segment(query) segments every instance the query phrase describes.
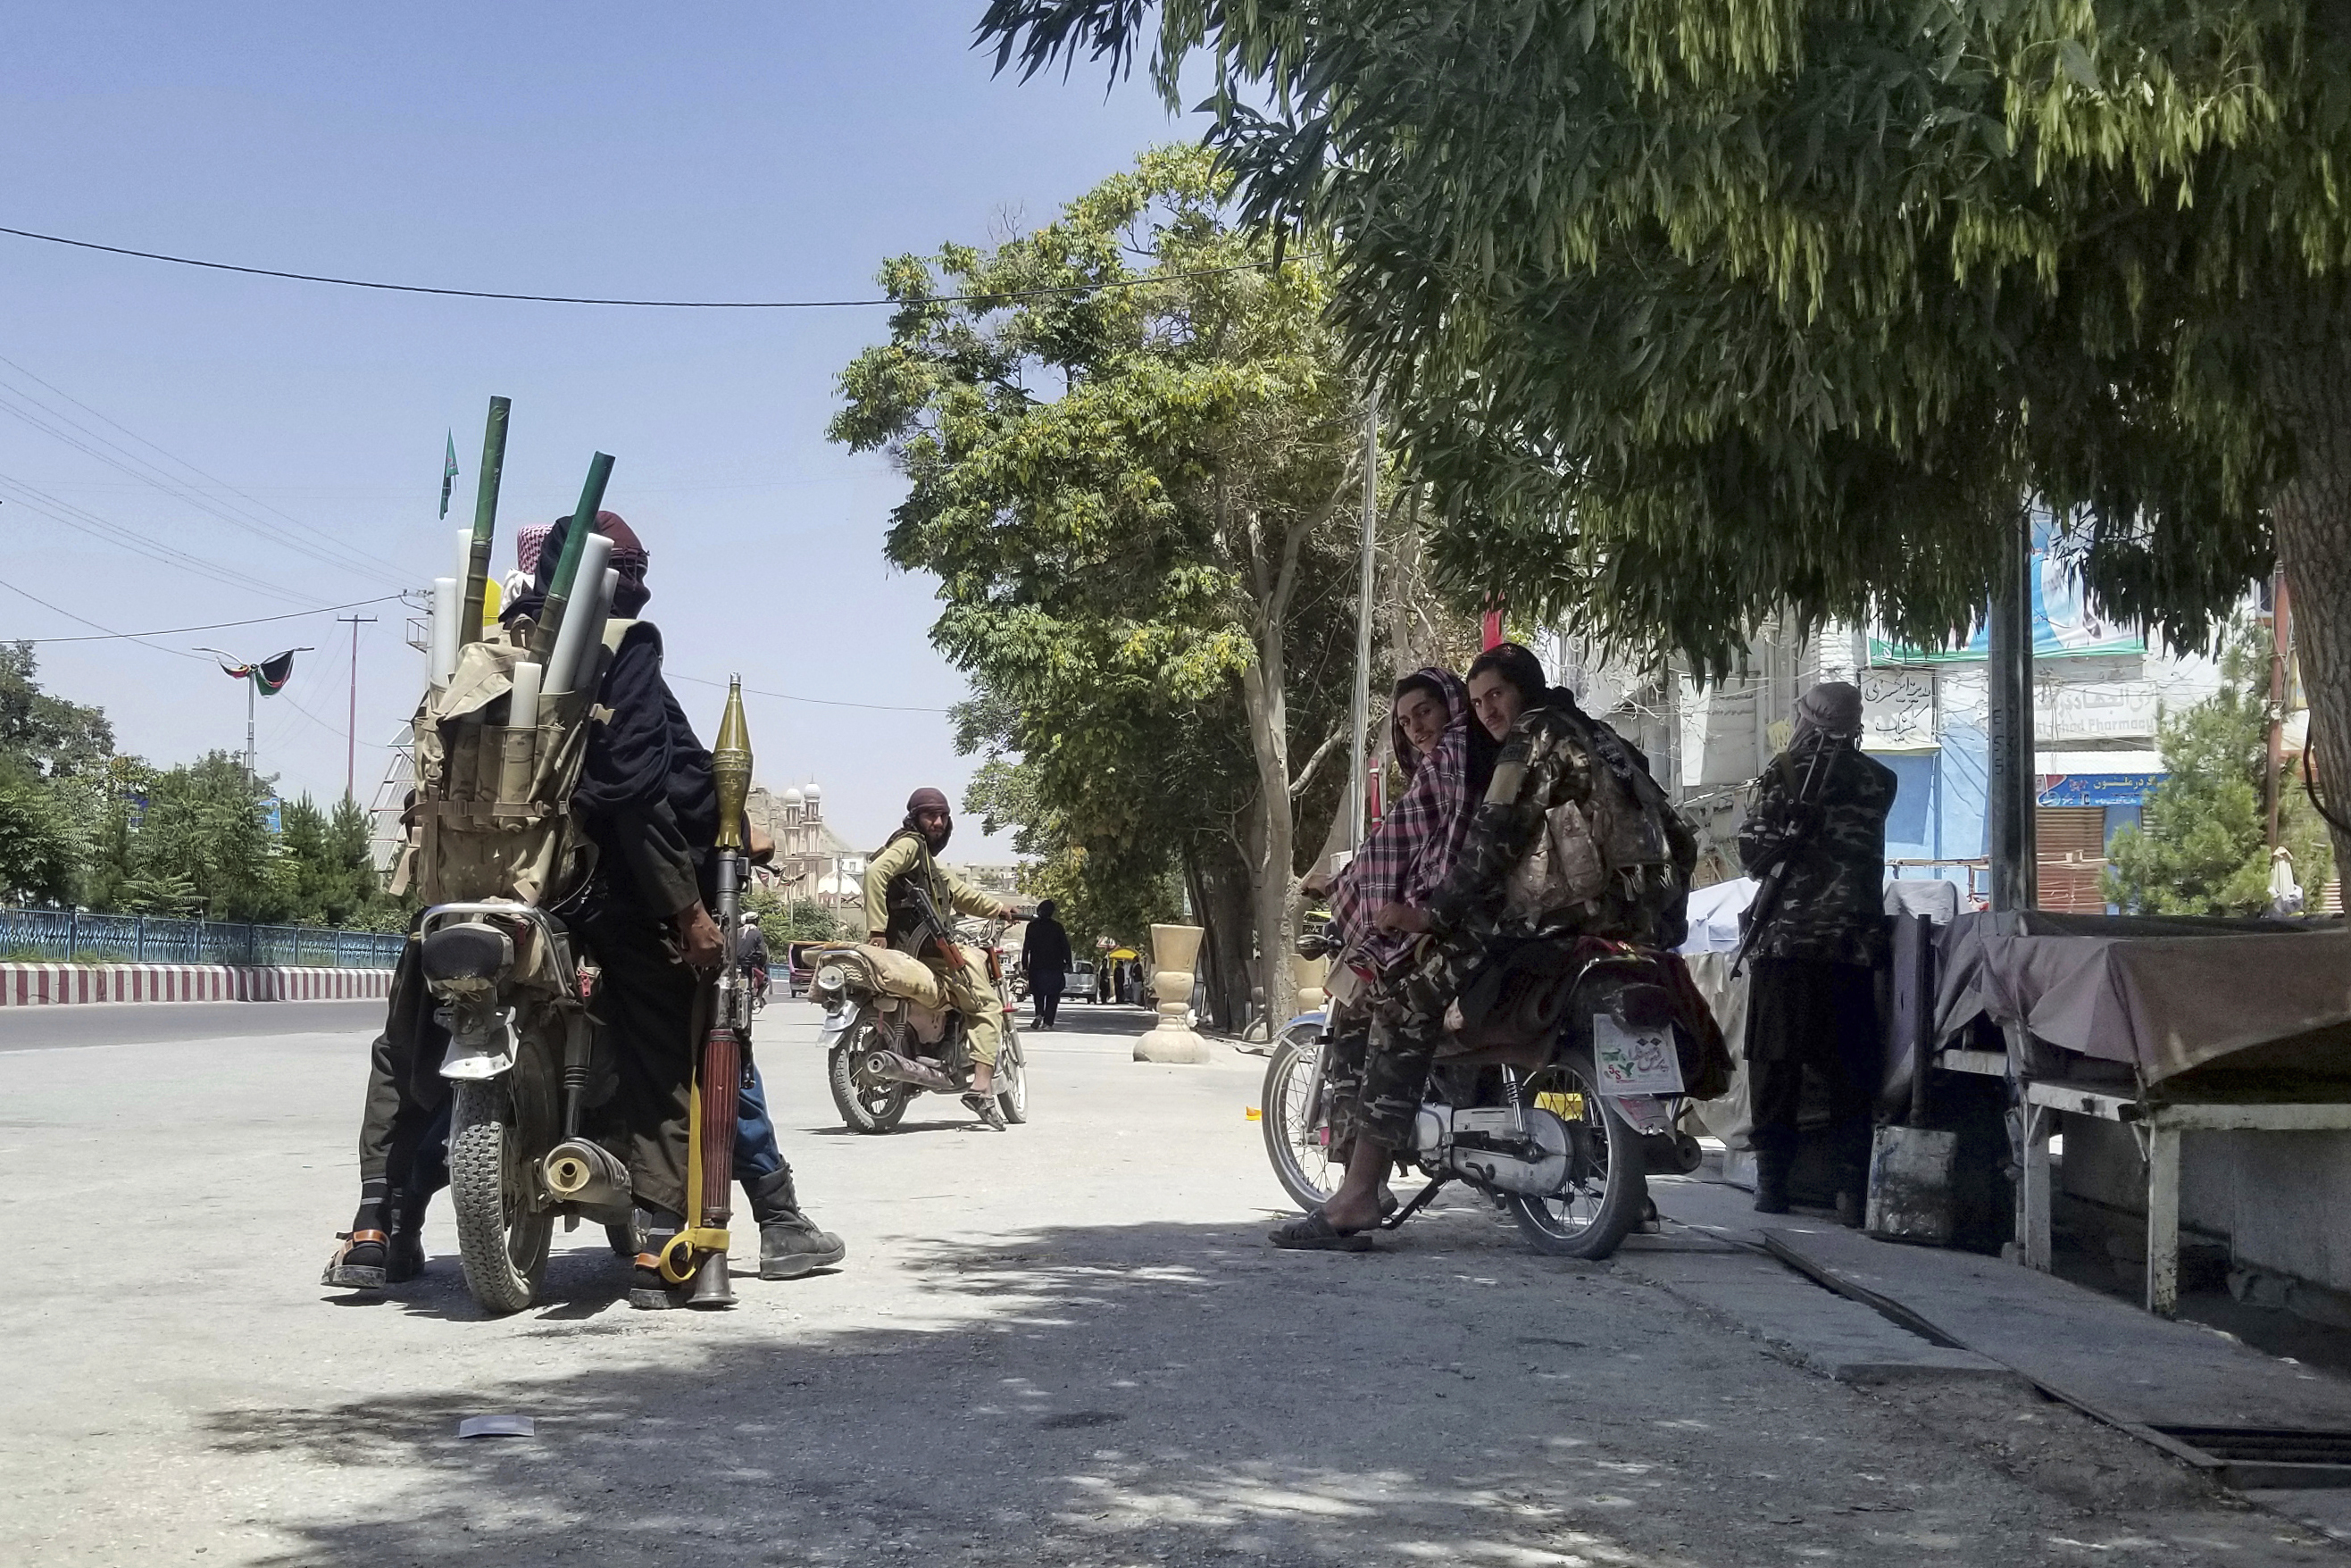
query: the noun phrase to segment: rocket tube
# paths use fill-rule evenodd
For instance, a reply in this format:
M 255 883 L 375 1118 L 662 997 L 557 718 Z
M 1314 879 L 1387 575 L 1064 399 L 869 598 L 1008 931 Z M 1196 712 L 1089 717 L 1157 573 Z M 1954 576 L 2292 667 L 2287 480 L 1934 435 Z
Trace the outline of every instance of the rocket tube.
M 429 640 L 430 682 L 435 687 L 445 687 L 454 676 L 459 657 L 461 644 L 459 640 L 460 585 L 455 578 L 444 576 L 434 580 Z
M 601 621 L 595 612 L 613 542 L 601 533 L 587 536 L 575 569 L 590 589 L 565 615 L 547 662 L 547 689 L 551 693 L 569 693 L 577 688 L 578 678 L 590 639 L 601 633 Z M 566 559 L 571 555 L 567 540 Z M 553 603 L 552 589 L 548 602 Z
M 502 803 L 521 803 L 528 799 L 536 759 L 542 674 L 541 665 L 523 659 L 513 666 L 507 723 L 501 751 L 497 800 Z
M 595 453 L 559 560 L 533 631 L 529 653 L 543 662 L 549 659 L 567 615 L 584 546 L 592 534 L 614 460 L 609 454 Z
M 493 551 L 496 507 L 507 432 L 510 400 L 501 395 L 490 398 L 478 483 L 475 519 L 469 537 L 464 571 L 459 628 L 459 646 L 480 639 L 484 629 L 486 591 Z

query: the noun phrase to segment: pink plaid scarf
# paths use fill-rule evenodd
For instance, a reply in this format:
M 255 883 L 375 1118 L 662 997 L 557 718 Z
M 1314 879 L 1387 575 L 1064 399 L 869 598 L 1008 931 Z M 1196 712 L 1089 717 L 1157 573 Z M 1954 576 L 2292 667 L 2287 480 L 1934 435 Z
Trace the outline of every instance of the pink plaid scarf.
M 1416 673 L 1433 680 L 1444 693 L 1449 717 L 1436 748 L 1421 760 L 1406 790 L 1333 884 L 1330 900 L 1335 924 L 1351 946 L 1360 946 L 1377 967 L 1384 971 L 1409 952 L 1415 939 L 1410 935 L 1376 932 L 1372 915 L 1388 902 L 1421 904 L 1442 884 L 1465 841 L 1476 803 L 1468 790 L 1468 724 L 1474 722 L 1464 685 L 1449 672 L 1430 667 Z

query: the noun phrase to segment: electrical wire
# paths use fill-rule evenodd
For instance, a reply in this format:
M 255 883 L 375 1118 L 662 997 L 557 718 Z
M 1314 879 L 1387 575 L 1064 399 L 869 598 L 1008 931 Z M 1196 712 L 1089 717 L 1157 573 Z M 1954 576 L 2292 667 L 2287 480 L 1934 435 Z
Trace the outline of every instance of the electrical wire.
M 0 363 L 188 472 L 321 539 L 356 559 L 398 573 L 401 570 L 395 562 L 346 544 L 327 529 L 301 520 L 216 476 L 164 448 L 12 360 L 0 355 Z M 18 395 L 31 397 L 19 390 Z
M 332 551 L 303 536 L 318 531 L 298 523 L 293 530 L 223 505 L 176 480 L 168 472 L 20 389 L 0 383 L 0 412 L 147 486 L 152 486 L 218 520 L 254 534 L 273 546 L 299 553 L 323 565 L 364 576 L 398 576 L 398 569 L 387 561 L 375 560 L 329 538 Z
M 152 561 L 219 582 L 225 586 L 248 590 L 296 604 L 309 597 L 193 557 L 69 502 L 66 502 L 12 477 L 0 473 L 0 494 L 12 497 L 33 511 L 76 530 L 115 544 Z
M 89 626 L 111 638 L 126 638 L 157 651 L 210 664 L 215 662 L 205 656 L 142 641 L 141 634 L 117 632 L 88 618 L 68 610 L 4 580 L 0 580 L 0 586 L 33 602 L 79 623 Z
M 142 638 L 233 628 L 308 617 L 370 605 L 404 600 L 402 594 L 393 593 L 346 603 L 237 621 L 177 627 L 130 633 L 115 632 L 62 637 L 0 640 L 43 644 L 125 639 L 136 641 Z M 1 581 L 0 586 L 14 586 Z
M 951 709 L 944 707 L 885 705 L 806 696 L 745 686 L 745 695 L 772 698 L 789 702 L 875 711 L 935 714 L 949 713 Z M 726 687 L 731 683 L 665 671 L 669 678 L 716 687 Z
M 789 300 L 692 300 L 557 296 L 414 285 L 342 277 L 238 265 L 129 248 L 1 225 L 0 233 L 50 244 L 182 266 L 266 277 L 382 291 L 507 301 L 634 308 L 700 309 L 801 309 L 894 308 L 911 305 L 973 303 L 1077 294 L 1269 268 L 1275 265 L 1270 260 L 1096 283 L 967 295 Z M 1302 260 L 1314 253 L 1299 253 Z

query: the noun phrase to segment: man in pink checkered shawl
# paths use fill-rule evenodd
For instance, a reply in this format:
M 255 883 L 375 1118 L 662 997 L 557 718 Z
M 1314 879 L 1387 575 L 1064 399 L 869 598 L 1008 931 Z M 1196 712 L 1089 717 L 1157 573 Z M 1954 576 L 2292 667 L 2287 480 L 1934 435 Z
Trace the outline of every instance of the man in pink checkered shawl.
M 1394 901 L 1417 906 L 1443 883 L 1466 837 L 1474 808 L 1490 773 L 1495 745 L 1472 716 L 1461 680 L 1443 669 L 1423 668 L 1397 684 L 1392 708 L 1395 754 L 1408 779 L 1406 790 L 1331 888 L 1333 919 L 1350 950 L 1382 973 L 1408 953 L 1415 938 L 1410 934 L 1375 931 L 1372 915 Z

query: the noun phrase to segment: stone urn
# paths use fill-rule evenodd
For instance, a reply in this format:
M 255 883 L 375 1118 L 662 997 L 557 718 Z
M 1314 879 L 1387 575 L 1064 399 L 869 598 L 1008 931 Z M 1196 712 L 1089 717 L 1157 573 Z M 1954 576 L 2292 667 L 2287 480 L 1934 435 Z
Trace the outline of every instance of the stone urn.
M 1327 982 L 1331 968 L 1331 960 L 1327 957 L 1311 959 L 1293 957 L 1290 969 L 1297 988 L 1294 1012 L 1301 1014 L 1322 1009 L 1328 1003 Z M 1287 1019 L 1278 1019 L 1272 1021 L 1277 1030 Z
M 1138 1039 L 1133 1051 L 1135 1061 L 1172 1063 L 1203 1063 L 1209 1060 L 1208 1043 L 1193 1030 L 1186 1020 L 1195 978 L 1194 967 L 1204 934 L 1201 927 L 1155 925 L 1150 928 L 1157 1019 L 1154 1028 Z

